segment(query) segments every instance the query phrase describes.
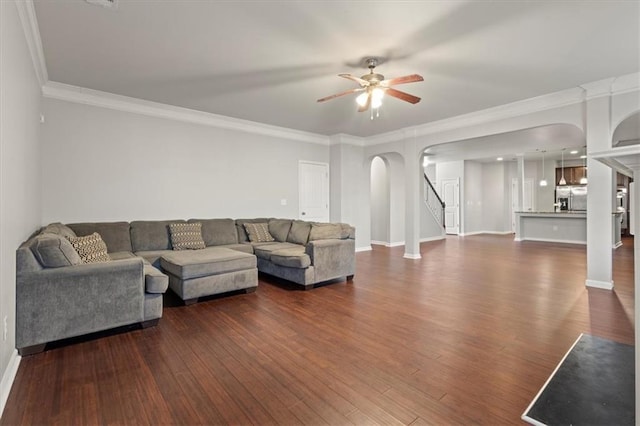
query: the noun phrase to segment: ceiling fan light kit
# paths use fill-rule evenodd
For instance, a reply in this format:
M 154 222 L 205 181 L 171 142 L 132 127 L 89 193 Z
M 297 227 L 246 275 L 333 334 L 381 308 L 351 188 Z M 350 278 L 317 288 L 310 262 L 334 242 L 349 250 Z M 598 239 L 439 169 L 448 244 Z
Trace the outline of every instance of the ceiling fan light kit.
M 373 110 L 376 110 L 376 116 L 379 116 L 379 109 L 382 105 L 382 101 L 385 94 L 410 103 L 415 104 L 419 102 L 420 98 L 392 88 L 393 85 L 423 81 L 423 77 L 416 74 L 385 80 L 384 75 L 373 72 L 379 62 L 379 58 L 368 58 L 366 62 L 370 72 L 358 78 L 350 74 L 339 74 L 338 76 L 357 82 L 361 87 L 349 90 L 320 99 L 316 102 L 322 102 L 336 98 L 344 95 L 362 92 L 356 99 L 359 112 L 371 110 L 371 119 L 374 119 Z

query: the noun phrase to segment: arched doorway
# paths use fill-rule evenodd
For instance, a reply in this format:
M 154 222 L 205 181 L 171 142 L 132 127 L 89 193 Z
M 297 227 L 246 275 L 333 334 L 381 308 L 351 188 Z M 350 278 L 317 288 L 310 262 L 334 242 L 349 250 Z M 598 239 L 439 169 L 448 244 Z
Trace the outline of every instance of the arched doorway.
M 405 197 L 404 162 L 401 156 L 396 153 L 380 154 L 371 159 L 370 175 L 371 205 L 371 243 L 390 247 L 404 245 L 405 219 Z

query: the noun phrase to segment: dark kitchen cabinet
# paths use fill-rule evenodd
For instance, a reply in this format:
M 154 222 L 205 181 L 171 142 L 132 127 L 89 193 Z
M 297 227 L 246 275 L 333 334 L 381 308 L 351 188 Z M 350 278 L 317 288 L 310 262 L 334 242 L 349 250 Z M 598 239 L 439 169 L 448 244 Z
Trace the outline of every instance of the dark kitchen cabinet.
M 564 167 L 564 174 L 567 185 L 580 185 L 580 179 L 586 175 L 586 167 L 582 166 L 575 166 L 571 167 Z M 556 168 L 556 185 L 559 185 L 560 180 L 562 176 L 562 168 Z

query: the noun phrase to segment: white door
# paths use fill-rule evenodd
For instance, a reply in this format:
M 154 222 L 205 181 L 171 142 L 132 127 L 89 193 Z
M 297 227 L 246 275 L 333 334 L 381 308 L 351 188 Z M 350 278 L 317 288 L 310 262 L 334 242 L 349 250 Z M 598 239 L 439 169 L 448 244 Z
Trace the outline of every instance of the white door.
M 321 222 L 329 222 L 329 165 L 325 163 L 321 163 L 301 161 L 299 163 L 299 218 L 303 220 Z
M 518 211 L 533 211 L 533 180 L 529 178 L 525 179 L 523 189 L 523 204 L 522 208 L 519 207 L 518 188 L 518 179 L 513 177 L 511 188 L 511 214 L 512 232 L 516 233 L 516 217 L 515 213 Z
M 445 230 L 447 234 L 453 234 L 457 235 L 460 233 L 459 218 L 459 179 L 443 179 L 441 183 L 441 192 L 445 206 Z

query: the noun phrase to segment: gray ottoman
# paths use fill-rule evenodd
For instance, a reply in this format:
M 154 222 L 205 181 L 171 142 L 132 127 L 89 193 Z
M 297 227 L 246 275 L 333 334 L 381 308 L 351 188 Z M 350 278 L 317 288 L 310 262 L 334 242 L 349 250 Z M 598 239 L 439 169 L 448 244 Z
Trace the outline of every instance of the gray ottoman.
M 256 258 L 254 255 L 226 248 L 216 247 L 209 247 L 201 250 L 189 250 L 179 251 L 163 254 L 160 262 L 162 269 L 169 275 L 169 287 L 188 305 L 196 302 L 199 297 L 206 296 L 244 289 L 248 292 L 254 291 L 258 284 L 258 274 Z

